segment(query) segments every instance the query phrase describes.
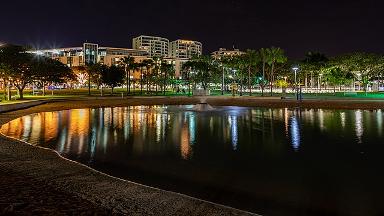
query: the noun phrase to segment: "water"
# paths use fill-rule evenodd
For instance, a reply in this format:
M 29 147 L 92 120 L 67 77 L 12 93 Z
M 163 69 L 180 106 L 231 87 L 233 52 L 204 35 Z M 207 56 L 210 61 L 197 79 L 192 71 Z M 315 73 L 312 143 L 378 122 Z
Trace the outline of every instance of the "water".
M 258 213 L 270 215 L 376 215 L 384 213 L 384 177 L 383 170 L 384 160 L 383 123 L 384 113 L 380 110 L 366 110 L 276 109 L 229 107 L 216 107 L 205 112 L 195 111 L 193 106 L 134 106 L 117 108 L 81 109 L 39 113 L 22 117 L 2 126 L 2 133 L 36 145 L 47 147 L 55 150 L 65 157 L 78 161 L 103 172 L 126 179 L 153 186 L 190 195 L 215 202 Z

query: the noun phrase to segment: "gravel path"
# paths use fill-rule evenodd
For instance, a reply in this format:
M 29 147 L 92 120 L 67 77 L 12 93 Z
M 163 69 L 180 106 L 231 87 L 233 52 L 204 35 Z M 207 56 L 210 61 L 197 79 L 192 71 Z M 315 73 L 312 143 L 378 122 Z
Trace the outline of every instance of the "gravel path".
M 0 170 L 0 214 L 3 215 L 107 215 L 111 212 L 77 196 L 76 195 L 60 191 L 47 184 L 46 182 L 29 177 L 21 174 Z

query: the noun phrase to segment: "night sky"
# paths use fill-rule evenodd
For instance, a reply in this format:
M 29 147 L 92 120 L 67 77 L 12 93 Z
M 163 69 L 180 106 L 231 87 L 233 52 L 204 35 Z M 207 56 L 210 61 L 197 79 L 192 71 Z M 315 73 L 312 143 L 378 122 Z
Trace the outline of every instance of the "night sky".
M 234 46 L 243 50 L 248 48 L 255 49 L 262 47 L 278 46 L 286 50 L 287 55 L 294 58 L 302 58 L 307 51 L 319 51 L 329 56 L 352 51 L 360 51 L 384 53 L 384 2 L 379 0 L 349 1 L 332 1 L 328 0 L 316 1 L 298 1 L 216 0 L 197 0 L 193 1 L 171 0 L 102 0 L 67 0 L 63 1 L 43 0 L 12 0 L 0 2 L 0 41 L 19 44 L 29 44 L 37 47 L 48 48 L 71 46 L 79 46 L 85 41 L 97 43 L 103 46 L 131 47 L 131 38 L 143 34 L 167 37 L 171 40 L 179 38 L 197 40 L 203 43 L 204 53 L 208 53 L 222 47 L 230 48 Z

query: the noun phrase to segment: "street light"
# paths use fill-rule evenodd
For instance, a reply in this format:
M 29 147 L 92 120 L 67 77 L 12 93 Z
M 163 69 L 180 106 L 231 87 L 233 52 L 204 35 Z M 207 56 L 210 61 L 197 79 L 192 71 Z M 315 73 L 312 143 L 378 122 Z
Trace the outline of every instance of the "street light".
M 295 80 L 295 88 L 296 98 L 298 101 L 299 98 L 297 86 L 297 72 L 299 69 L 299 67 L 295 66 L 291 69 L 295 72 L 294 73 L 295 78 L 294 76 Z

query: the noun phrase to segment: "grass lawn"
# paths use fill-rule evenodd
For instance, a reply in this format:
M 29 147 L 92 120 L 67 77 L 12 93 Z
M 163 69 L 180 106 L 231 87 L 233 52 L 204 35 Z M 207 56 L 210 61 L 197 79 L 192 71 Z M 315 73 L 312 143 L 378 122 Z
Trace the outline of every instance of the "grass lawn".
M 32 95 L 32 90 L 24 90 L 24 99 L 19 101 L 16 90 L 12 90 L 12 96 L 14 99 L 10 101 L 4 101 L 4 92 L 0 91 L 1 104 L 12 103 L 31 100 L 44 99 L 55 99 L 77 97 L 88 97 L 88 89 L 64 89 L 60 90 L 46 90 L 46 96 L 42 96 L 41 90 L 38 95 Z M 378 92 L 369 92 L 367 93 L 363 92 L 349 93 L 337 92 L 336 94 L 330 93 L 323 93 L 319 94 L 313 93 L 307 93 L 303 94 L 303 99 L 373 99 L 371 100 L 380 99 L 384 99 L 384 93 Z M 122 95 L 127 96 L 126 88 L 115 88 L 113 96 L 110 89 L 103 89 L 103 96 L 108 96 L 121 97 Z M 139 88 L 135 90 L 131 92 L 130 96 L 163 96 L 163 92 L 150 92 L 148 93 L 144 90 L 142 95 Z M 165 96 L 189 96 L 188 92 L 182 93 L 183 92 L 178 93 L 171 91 L 167 91 Z M 91 95 L 96 97 L 101 96 L 100 90 L 95 89 L 91 89 Z M 221 90 L 212 90 L 211 93 L 212 96 L 221 96 Z M 286 98 L 294 99 L 296 94 L 286 94 Z M 225 92 L 224 96 L 230 96 L 233 94 L 230 92 Z M 276 97 L 280 97 L 283 95 L 281 94 L 274 93 L 273 96 Z M 252 96 L 261 96 L 261 93 L 253 93 Z M 269 92 L 265 91 L 265 96 L 270 96 Z M 244 92 L 243 95 L 248 97 L 248 92 Z

